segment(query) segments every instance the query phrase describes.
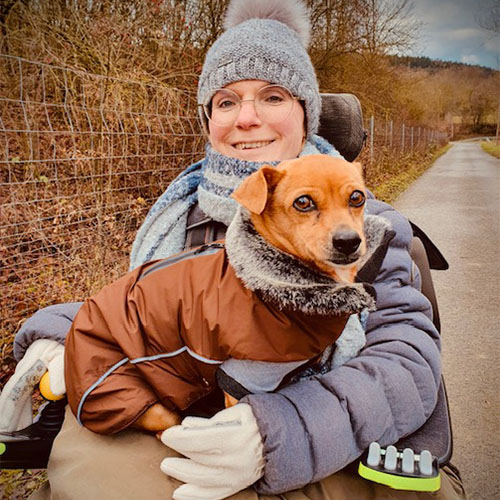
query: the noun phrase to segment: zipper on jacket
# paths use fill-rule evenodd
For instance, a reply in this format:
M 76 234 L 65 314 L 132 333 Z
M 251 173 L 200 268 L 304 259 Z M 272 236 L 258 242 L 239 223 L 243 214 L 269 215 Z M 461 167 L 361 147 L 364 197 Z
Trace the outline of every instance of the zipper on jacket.
M 156 271 L 160 270 L 175 264 L 189 258 L 203 254 L 210 254 L 215 253 L 224 247 L 224 243 L 212 243 L 210 244 L 205 244 L 195 249 L 185 252 L 173 257 L 162 260 L 150 268 L 141 275 L 138 280 L 139 281 Z
M 211 243 L 209 244 L 205 244 L 200 247 L 193 250 L 193 254 L 198 254 L 203 253 L 213 248 L 214 249 L 219 249 L 224 248 L 225 245 L 221 243 Z

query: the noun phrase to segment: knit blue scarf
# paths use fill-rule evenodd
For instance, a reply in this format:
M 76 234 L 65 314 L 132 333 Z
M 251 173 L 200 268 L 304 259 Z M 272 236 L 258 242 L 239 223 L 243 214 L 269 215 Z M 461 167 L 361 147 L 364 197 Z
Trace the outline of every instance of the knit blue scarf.
M 217 152 L 207 144 L 205 159 L 190 166 L 179 175 L 153 205 L 137 234 L 132 247 L 130 262 L 130 270 L 150 260 L 165 258 L 184 249 L 186 235 L 187 217 L 190 208 L 197 202 L 202 210 L 211 218 L 229 225 L 236 211 L 236 203 L 230 196 L 236 187 L 248 176 L 266 163 L 275 165 L 280 162 L 250 162 L 228 157 Z M 335 148 L 320 136 L 314 135 L 305 145 L 299 156 L 314 154 L 325 154 L 335 157 L 342 157 Z

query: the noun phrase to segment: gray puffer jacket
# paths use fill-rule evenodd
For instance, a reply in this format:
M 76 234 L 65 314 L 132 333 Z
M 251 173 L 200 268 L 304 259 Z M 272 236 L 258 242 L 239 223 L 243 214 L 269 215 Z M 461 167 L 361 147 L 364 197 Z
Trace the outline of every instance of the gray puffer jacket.
M 339 470 L 360 456 L 373 440 L 384 446 L 396 442 L 402 437 L 410 434 L 423 425 L 432 412 L 436 403 L 440 377 L 439 335 L 431 320 L 431 305 L 420 292 L 419 276 L 409 254 L 412 232 L 407 220 L 387 204 L 376 200 L 367 200 L 367 213 L 388 218 L 396 235 L 390 245 L 374 285 L 377 295 L 377 310 L 369 315 L 367 327 L 367 344 L 358 357 L 326 374 L 298 382 L 275 393 L 251 395 L 241 400 L 251 405 L 263 437 L 266 463 L 264 477 L 255 485 L 258 492 L 270 494 L 288 491 L 319 480 Z M 40 311 L 27 321 L 16 337 L 15 354 L 17 359 L 21 358 L 27 346 L 36 338 L 57 337 L 63 340 L 81 304 L 60 304 Z

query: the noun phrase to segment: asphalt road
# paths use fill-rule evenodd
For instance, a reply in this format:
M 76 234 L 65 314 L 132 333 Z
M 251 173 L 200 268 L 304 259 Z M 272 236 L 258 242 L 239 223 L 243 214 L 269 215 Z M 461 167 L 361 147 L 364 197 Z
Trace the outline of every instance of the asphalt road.
M 454 435 L 454 451 L 452 460 L 460 469 L 470 500 L 500 500 L 500 400 L 499 396 L 500 376 L 499 362 L 500 358 L 500 161 L 484 152 L 477 142 L 457 143 L 444 155 L 393 204 L 424 230 L 438 246 L 450 264 L 449 271 L 433 271 L 441 318 L 443 343 L 443 367 L 450 403 Z

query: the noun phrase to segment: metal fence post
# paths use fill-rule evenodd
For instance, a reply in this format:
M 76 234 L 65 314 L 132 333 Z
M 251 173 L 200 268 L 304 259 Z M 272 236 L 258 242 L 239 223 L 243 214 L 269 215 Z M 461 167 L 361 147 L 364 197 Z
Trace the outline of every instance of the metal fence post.
M 374 118 L 373 114 L 370 118 L 370 162 L 373 163 L 374 155 Z

